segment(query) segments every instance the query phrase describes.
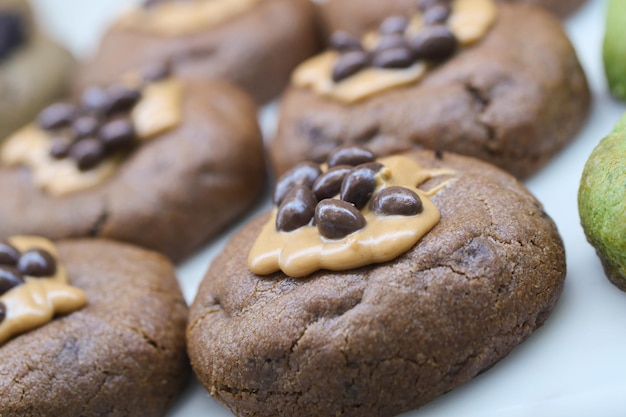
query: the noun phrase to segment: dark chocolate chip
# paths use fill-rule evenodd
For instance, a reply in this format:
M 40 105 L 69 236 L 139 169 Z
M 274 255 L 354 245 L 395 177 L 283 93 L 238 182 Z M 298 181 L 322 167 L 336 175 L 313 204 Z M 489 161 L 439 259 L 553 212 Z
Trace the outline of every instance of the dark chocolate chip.
M 0 265 L 7 265 L 12 266 L 16 265 L 20 257 L 20 252 L 13 246 L 8 243 L 0 242 Z
M 47 277 L 52 276 L 56 273 L 57 267 L 55 258 L 48 252 L 42 249 L 30 249 L 22 254 L 18 263 L 17 269 L 24 275 L 36 277 Z
M 350 51 L 341 55 L 336 61 L 332 71 L 332 78 L 334 82 L 338 82 L 347 78 L 355 74 L 368 66 L 370 58 L 368 53 L 364 51 Z
M 77 138 L 83 138 L 89 136 L 94 136 L 97 132 L 99 128 L 99 123 L 98 119 L 92 116 L 81 116 L 76 119 L 72 124 L 72 128 Z
M 38 117 L 38 122 L 41 128 L 46 129 L 54 129 L 67 126 L 71 124 L 78 114 L 78 110 L 75 104 L 58 102 L 51 105 L 41 111 Z
M 0 296 L 15 287 L 20 285 L 24 283 L 24 280 L 18 269 L 12 266 L 0 266 Z
M 404 35 L 400 34 L 389 34 L 380 37 L 379 40 L 374 49 L 375 53 L 385 50 L 389 49 L 402 48 L 408 48 L 408 40 Z
M 458 42 L 454 34 L 446 26 L 440 25 L 432 25 L 424 28 L 417 36 L 410 40 L 410 45 L 416 59 L 439 61 L 446 59 L 454 53 L 457 47 Z
M 351 204 L 337 199 L 325 199 L 318 204 L 315 211 L 315 223 L 320 234 L 325 237 L 331 239 L 339 239 L 365 227 L 366 221 L 362 213 Z
M 349 145 L 347 146 L 339 147 L 329 154 L 327 160 L 327 164 L 329 168 L 340 165 L 347 165 L 354 166 L 373 161 L 375 158 L 373 153 L 362 147 Z
M 276 225 L 277 230 L 288 232 L 292 231 L 309 224 L 315 213 L 316 200 L 311 189 L 302 185 L 298 185 L 291 189 L 291 191 L 286 195 L 277 212 Z
M 73 144 L 70 149 L 70 156 L 76 161 L 78 169 L 82 171 L 85 171 L 95 167 L 105 158 L 105 151 L 104 146 L 101 141 L 92 137 L 88 137 Z
M 73 142 L 71 139 L 65 136 L 55 136 L 50 139 L 50 143 L 51 143 L 49 152 L 50 156 L 56 159 L 61 159 L 65 158 L 69 155 Z
M 339 193 L 341 189 L 341 185 L 346 175 L 351 171 L 353 167 L 346 165 L 339 165 L 331 168 L 316 180 L 312 187 L 313 192 L 318 201 L 320 201 L 324 199 L 333 197 Z
M 0 12 L 0 61 L 6 57 L 14 50 L 23 44 L 26 40 L 26 30 L 24 22 L 21 15 L 17 13 L 6 11 Z
M 429 8 L 425 11 L 422 17 L 423 24 L 427 26 L 438 24 L 442 24 L 446 22 L 449 17 L 451 13 L 450 8 L 442 4 L 436 4 Z
M 413 216 L 423 212 L 423 204 L 418 194 L 407 188 L 399 186 L 390 186 L 376 193 L 370 202 L 370 210 L 379 215 L 392 215 Z
M 375 176 L 380 168 L 376 169 L 376 165 L 381 165 L 376 163 L 360 165 L 352 169 L 350 173 L 343 180 L 340 193 L 341 199 L 354 205 L 357 209 L 361 209 L 367 204 L 377 185 Z
M 133 144 L 136 137 L 136 135 L 132 121 L 128 118 L 120 118 L 106 123 L 101 128 L 99 132 L 99 136 L 103 144 L 107 150 L 114 150 L 128 147 Z
M 153 63 L 144 67 L 141 72 L 142 79 L 146 82 L 154 82 L 169 78 L 172 72 L 172 67 L 170 61 L 161 61 L 163 62 Z
M 109 96 L 110 102 L 109 108 L 107 110 L 107 114 L 111 115 L 115 113 L 128 111 L 140 100 L 141 96 L 140 91 L 121 84 L 113 84 L 106 90 Z
M 3 302 L 0 301 L 0 323 L 1 323 L 5 320 L 7 311 L 6 306 Z
M 344 52 L 352 50 L 363 50 L 362 45 L 360 39 L 356 36 L 349 33 L 345 31 L 335 31 L 331 36 L 329 44 L 331 48 L 339 51 Z
M 273 204 L 280 205 L 287 194 L 295 185 L 303 185 L 310 188 L 322 172 L 318 164 L 310 162 L 304 162 L 295 166 L 280 177 L 275 187 L 273 198 Z
M 398 16 L 391 16 L 387 18 L 380 24 L 379 29 L 379 33 L 382 34 L 403 33 L 409 25 L 409 20 L 404 16 L 396 15 Z
M 414 62 L 412 51 L 407 47 L 400 47 L 398 48 L 382 50 L 376 53 L 372 61 L 372 65 L 375 67 L 384 68 L 395 68 L 397 69 L 410 67 Z
M 81 97 L 81 106 L 87 111 L 96 114 L 104 114 L 110 107 L 110 99 L 108 94 L 105 89 L 97 86 L 92 86 L 85 89 Z

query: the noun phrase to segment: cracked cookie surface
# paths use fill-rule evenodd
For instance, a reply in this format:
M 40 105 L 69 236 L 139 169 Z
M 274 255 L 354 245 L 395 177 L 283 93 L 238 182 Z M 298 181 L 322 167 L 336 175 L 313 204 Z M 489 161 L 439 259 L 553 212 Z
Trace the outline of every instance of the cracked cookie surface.
M 476 376 L 502 358 L 546 320 L 558 299 L 565 277 L 564 247 L 554 224 L 540 204 L 517 180 L 494 167 L 469 158 L 431 151 L 415 151 L 407 154 L 423 167 L 452 169 L 455 180 L 431 198 L 441 213 L 441 221 L 408 252 L 392 261 L 342 272 L 319 271 L 304 278 L 291 279 L 280 272 L 260 277 L 249 272 L 245 258 L 267 216 L 257 218 L 232 239 L 208 271 L 192 306 L 187 331 L 189 353 L 195 373 L 208 392 L 238 416 L 331 416 L 386 417 L 414 409 Z M 421 187 L 431 189 L 450 176 L 430 179 Z
M 162 256 L 127 245 L 101 240 L 58 241 L 59 256 L 66 265 L 70 283 L 86 291 L 88 303 L 83 309 L 56 319 L 44 326 L 16 337 L 0 347 L 0 409 L 4 416 L 113 416 L 162 416 L 183 384 L 188 373 L 184 336 L 187 308 L 170 263 Z

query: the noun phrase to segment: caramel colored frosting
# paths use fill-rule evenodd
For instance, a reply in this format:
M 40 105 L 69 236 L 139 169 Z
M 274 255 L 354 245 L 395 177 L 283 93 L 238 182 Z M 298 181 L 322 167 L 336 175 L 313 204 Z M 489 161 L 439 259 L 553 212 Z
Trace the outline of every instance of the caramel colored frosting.
M 51 321 L 56 314 L 68 314 L 85 306 L 87 302 L 87 297 L 83 291 L 69 285 L 66 271 L 62 263 L 58 261 L 58 256 L 55 245 L 50 241 L 44 238 L 28 236 L 17 236 L 7 239 L 9 243 L 22 252 L 36 248 L 45 250 L 57 259 L 57 266 L 55 276 L 40 278 L 26 276 L 24 284 L 13 288 L 0 297 L 0 301 L 6 305 L 6 317 L 0 324 L 0 345 L 14 336 L 42 326 Z
M 290 232 L 280 232 L 276 230 L 276 221 L 277 209 L 275 208 L 249 253 L 248 260 L 249 269 L 255 274 L 266 275 L 280 270 L 292 277 L 303 277 L 317 270 L 323 269 L 334 270 L 347 270 L 371 264 L 389 261 L 408 251 L 440 221 L 440 212 L 428 197 L 434 195 L 447 185 L 447 182 L 426 193 L 416 187 L 432 177 L 453 173 L 447 170 L 424 169 L 411 159 L 401 156 L 394 156 L 378 160 L 385 166 L 377 175 L 377 192 L 386 187 L 393 186 L 400 186 L 408 188 L 418 194 L 423 204 L 423 212 L 413 216 L 392 215 L 380 217 L 366 207 L 362 211 L 367 223 L 366 227 L 338 240 L 327 239 L 320 235 L 316 226 L 308 225 Z
M 119 24 L 122 28 L 164 36 L 181 36 L 196 33 L 218 25 L 246 11 L 261 0 L 196 0 L 198 1 L 172 2 L 161 2 L 147 8 L 137 8 L 132 10 L 120 20 Z
M 105 160 L 96 167 L 86 171 L 80 171 L 71 159 L 56 159 L 49 155 L 50 138 L 48 133 L 33 123 L 20 130 L 10 137 L 0 149 L 0 163 L 7 166 L 27 166 L 31 170 L 34 182 L 37 187 L 55 196 L 61 196 L 93 188 L 105 182 L 116 173 L 119 166 L 124 159 L 122 154 Z M 179 80 L 169 78 L 149 85 L 143 90 L 142 98 L 132 110 L 131 119 L 140 140 L 145 141 L 174 128 L 182 122 L 182 106 L 183 86 Z
M 402 69 L 367 68 L 349 77 L 338 82 L 334 82 L 332 78 L 332 70 L 339 56 L 336 51 L 327 51 L 302 63 L 295 71 L 292 77 L 292 85 L 303 88 L 309 88 L 317 94 L 326 97 L 348 104 L 359 101 L 388 90 L 416 83 L 424 77 L 430 68 L 425 62 L 418 61 L 410 67 Z M 494 23 L 497 17 L 497 9 L 493 0 L 455 0 L 452 4 L 452 13 L 446 24 L 454 34 L 461 46 L 468 46 L 482 39 Z M 411 19 L 411 23 L 406 30 L 406 34 L 411 35 L 417 34 L 422 27 L 422 21 L 421 14 L 417 13 Z M 376 47 L 379 38 L 377 33 L 371 32 L 363 37 L 362 42 L 366 50 L 372 50 Z

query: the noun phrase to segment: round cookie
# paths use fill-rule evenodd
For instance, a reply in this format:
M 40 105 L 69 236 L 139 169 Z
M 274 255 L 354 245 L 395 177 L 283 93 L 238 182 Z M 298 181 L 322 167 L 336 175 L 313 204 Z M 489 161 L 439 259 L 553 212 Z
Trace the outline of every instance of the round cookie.
M 269 216 L 260 216 L 235 235 L 212 264 L 191 307 L 187 330 L 188 351 L 196 376 L 212 395 L 238 416 L 263 416 L 270 415 L 387 417 L 416 408 L 463 383 L 495 364 L 547 319 L 562 289 L 565 275 L 564 248 L 556 228 L 540 204 L 518 181 L 495 167 L 467 157 L 429 151 L 413 151 L 405 155 L 426 169 L 442 170 L 440 175 L 423 183 L 419 189 L 430 190 L 443 186 L 431 199 L 442 215 L 438 223 L 410 250 L 391 261 L 338 272 L 323 270 L 296 279 L 279 272 L 261 276 L 251 273 L 245 259 Z
M 63 134 L 67 128 L 42 132 L 40 127 L 29 126 L 7 141 L 0 150 L 0 192 L 12 197 L 0 200 L 0 239 L 16 234 L 38 234 L 54 239 L 73 237 L 103 237 L 130 242 L 162 252 L 174 260 L 180 260 L 223 229 L 254 204 L 263 191 L 266 178 L 261 134 L 257 123 L 256 109 L 251 100 L 239 90 L 222 82 L 185 80 L 174 77 L 155 83 L 166 96 L 139 102 L 132 110 L 133 119 L 143 120 L 134 127 L 139 130 L 157 129 L 155 136 L 133 149 L 133 144 L 93 168 L 77 169 L 90 155 L 84 146 L 87 142 L 93 144 L 92 138 L 79 140 L 73 145 L 69 158 L 58 160 L 51 156 L 57 135 Z M 121 113 L 113 113 L 113 132 L 105 133 L 104 123 L 97 134 L 107 150 L 112 139 L 127 139 L 122 134 L 127 124 L 115 124 Z M 64 104 L 48 113 L 42 112 L 38 120 L 39 125 L 54 122 L 54 117 L 61 117 Z M 107 91 L 123 105 L 127 91 L 113 84 Z M 98 103 L 98 89 L 88 89 L 82 99 Z M 32 139 L 39 141 L 37 151 L 21 148 Z M 25 159 L 30 163 L 46 162 L 44 168 L 36 170 L 21 162 Z M 174 120 L 174 126 L 161 133 L 159 129 L 167 129 L 158 123 Z M 77 190 L 65 188 L 76 184 L 89 186 Z M 145 97 L 156 96 L 144 89 Z M 86 112 L 87 105 L 83 104 L 80 111 Z M 59 167 L 53 173 L 48 166 Z
M 626 154 L 626 116 L 623 116 L 612 132 L 599 143 L 590 156 L 585 165 L 580 184 L 578 196 L 578 206 L 582 225 L 588 240 L 595 249 L 602 262 L 606 275 L 612 283 L 622 290 L 626 292 L 626 234 L 624 218 L 625 209 L 624 204 L 624 189 L 623 185 L 626 180 L 626 173 L 622 162 Z
M 0 366 L 0 408 L 5 416 L 112 416 L 163 416 L 187 378 L 188 372 L 184 334 L 187 308 L 171 265 L 163 256 L 127 245 L 103 240 L 70 240 L 57 242 L 60 260 L 66 267 L 70 284 L 83 290 L 87 296 L 87 305 L 78 311 L 57 318 L 44 326 L 15 337 L 0 346 L 1 361 Z
M 413 10 L 419 0 L 390 0 L 382 2 L 375 0 L 326 0 L 318 2 L 318 7 L 327 34 L 337 30 L 345 30 L 354 34 L 362 34 L 380 24 L 385 17 L 396 14 L 404 14 Z M 498 0 L 505 2 L 515 2 L 539 5 L 548 9 L 562 17 L 566 17 L 580 7 L 587 0 Z
M 0 3 L 0 90 L 2 99 L 0 101 L 0 140 L 30 121 L 39 111 L 51 102 L 67 93 L 69 89 L 75 63 L 73 57 L 63 48 L 37 29 L 28 3 L 23 0 L 11 0 Z
M 123 72 L 154 61 L 171 60 L 177 74 L 187 77 L 205 79 L 209 77 L 225 79 L 241 87 L 260 103 L 268 101 L 273 98 L 284 88 L 291 72 L 297 64 L 318 50 L 318 39 L 313 7 L 308 0 L 196 0 L 191 2 L 162 1 L 146 6 L 133 17 L 124 16 L 105 34 L 97 54 L 83 71 L 81 84 L 109 82 Z M 211 3 L 237 9 L 221 21 L 211 21 Z M 199 9 L 206 5 L 206 17 Z M 208 21 L 203 24 L 203 16 Z
M 442 63 L 427 71 L 419 82 L 386 90 L 357 101 L 347 103 L 318 94 L 310 89 L 292 84 L 284 95 L 277 134 L 268 146 L 274 170 L 280 174 L 302 160 L 322 161 L 333 148 L 342 144 L 360 144 L 368 147 L 380 156 L 413 147 L 447 150 L 476 157 L 494 164 L 523 179 L 538 170 L 573 137 L 584 121 L 589 108 L 590 96 L 585 76 L 574 51 L 559 21 L 548 13 L 536 7 L 513 4 L 500 4 L 497 8 L 497 20 L 482 40 L 461 50 Z

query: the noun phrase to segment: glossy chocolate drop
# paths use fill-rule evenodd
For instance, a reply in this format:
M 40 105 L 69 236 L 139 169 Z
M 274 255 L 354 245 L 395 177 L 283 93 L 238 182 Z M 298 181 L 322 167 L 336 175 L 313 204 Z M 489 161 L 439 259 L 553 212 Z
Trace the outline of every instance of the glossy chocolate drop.
M 19 260 L 17 268 L 21 274 L 36 277 L 49 277 L 55 275 L 57 267 L 56 261 L 50 253 L 42 249 L 32 249 L 23 253 Z
M 25 283 L 21 273 L 18 270 L 18 269 L 12 266 L 0 266 L 0 296 L 15 287 Z
M 401 48 L 408 48 L 408 42 L 407 38 L 403 35 L 399 34 L 391 34 L 387 35 L 381 36 L 373 52 L 377 53 L 384 50 L 390 49 Z
M 320 234 L 325 237 L 331 239 L 340 239 L 352 233 L 365 227 L 366 220 L 360 211 L 355 208 L 352 204 L 336 199 L 327 199 L 320 202 L 317 206 L 315 212 L 315 223 Z
M 8 243 L 0 242 L 0 265 L 15 266 L 20 258 L 20 252 L 13 246 Z
M 136 137 L 136 135 L 132 121 L 128 118 L 122 118 L 113 120 L 103 125 L 99 132 L 99 136 L 105 148 L 109 150 L 114 150 L 127 147 L 133 144 Z
M 105 150 L 101 141 L 95 138 L 89 137 L 74 143 L 70 149 L 70 155 L 76 162 L 80 171 L 85 171 L 95 167 L 105 158 Z
M 355 74 L 368 66 L 370 58 L 367 52 L 363 51 L 350 51 L 341 55 L 337 60 L 332 71 L 332 78 L 334 82 L 339 82 Z
M 55 136 L 50 139 L 50 146 L 49 155 L 56 159 L 62 159 L 68 156 L 70 150 L 73 143 L 68 137 L 62 136 Z
M 277 230 L 287 232 L 295 230 L 310 223 L 315 213 L 315 207 L 317 202 L 310 188 L 300 185 L 292 188 L 290 192 L 286 195 L 277 212 L 276 225 Z
M 362 45 L 360 39 L 356 36 L 349 33 L 345 31 L 335 31 L 331 36 L 329 43 L 331 48 L 341 52 L 344 52 L 352 50 L 363 50 Z
M 438 24 L 444 24 L 450 16 L 451 12 L 450 8 L 442 4 L 436 4 L 425 11 L 422 17 L 423 25 L 428 26 Z
M 347 146 L 339 147 L 329 154 L 327 160 L 327 164 L 329 168 L 340 165 L 345 165 L 354 166 L 373 161 L 375 158 L 373 153 L 362 147 L 349 145 Z
M 331 168 L 316 180 L 312 188 L 314 194 L 317 200 L 320 201 L 324 199 L 333 197 L 339 193 L 341 189 L 341 185 L 346 175 L 349 174 L 353 167 L 346 165 L 341 165 Z
M 456 50 L 458 42 L 454 34 L 445 26 L 441 25 L 427 26 L 415 37 L 410 40 L 410 46 L 416 59 L 420 59 L 436 61 L 444 60 L 450 57 Z
M 382 50 L 375 54 L 371 64 L 375 67 L 395 69 L 408 68 L 414 63 L 413 54 L 410 49 L 405 47 L 406 48 L 398 48 Z
M 92 86 L 85 89 L 81 97 L 81 106 L 86 110 L 91 113 L 96 114 L 104 114 L 110 107 L 110 99 L 108 94 L 105 89 L 97 86 Z
M 368 202 L 376 188 L 377 184 L 375 176 L 382 166 L 377 163 L 370 163 L 360 165 L 352 169 L 350 173 L 345 177 L 342 183 L 340 194 L 342 200 L 353 204 L 358 209 L 363 208 Z
M 107 113 L 110 115 L 119 112 L 124 112 L 129 110 L 141 99 L 141 94 L 138 90 L 119 84 L 115 84 L 110 86 L 107 90 L 108 96 L 109 94 L 110 104 Z
M 39 126 L 43 129 L 47 130 L 59 128 L 67 126 L 71 124 L 78 114 L 78 110 L 75 104 L 59 102 L 49 106 L 39 113 L 38 120 Z
M 399 186 L 390 186 L 376 193 L 370 202 L 370 210 L 379 215 L 394 215 L 411 216 L 419 214 L 423 211 L 423 204 L 418 194 L 407 188 Z
M 274 204 L 279 205 L 292 188 L 297 185 L 303 185 L 310 188 L 322 172 L 318 164 L 310 162 L 304 162 L 295 166 L 280 177 L 275 187 L 273 198 Z
M 76 119 L 72 124 L 72 129 L 75 134 L 77 138 L 82 138 L 95 135 L 99 128 L 99 121 L 95 117 L 91 116 L 81 116 Z
M 396 16 L 391 16 L 387 18 L 380 24 L 379 29 L 379 33 L 382 34 L 403 33 L 409 25 L 409 20 L 404 16 L 398 15 Z

